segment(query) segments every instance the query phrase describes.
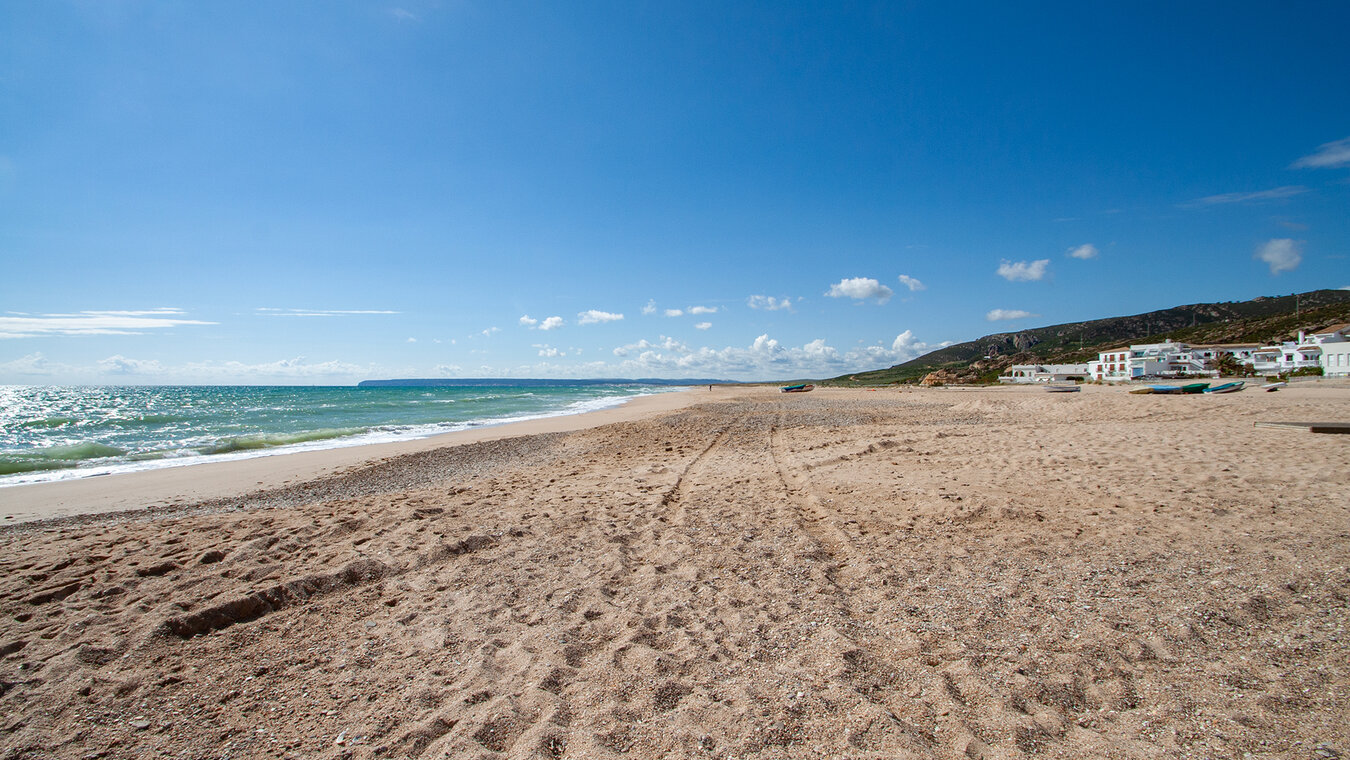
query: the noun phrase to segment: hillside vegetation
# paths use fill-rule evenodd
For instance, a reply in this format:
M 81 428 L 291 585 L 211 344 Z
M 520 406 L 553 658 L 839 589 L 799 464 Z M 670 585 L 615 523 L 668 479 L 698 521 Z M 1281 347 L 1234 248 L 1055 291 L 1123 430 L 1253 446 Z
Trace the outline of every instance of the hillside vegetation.
M 1185 305 L 1131 316 L 1115 317 L 988 335 L 969 342 L 952 345 L 890 368 L 852 374 L 822 381 L 826 385 L 877 385 L 917 382 L 929 373 L 941 370 L 961 382 L 991 382 L 1004 368 L 1016 363 L 1079 363 L 1096 359 L 1100 351 L 1132 343 L 1153 343 L 1169 339 L 1194 344 L 1235 343 L 1268 343 L 1292 339 L 1300 329 L 1316 330 L 1332 324 L 1350 322 L 1350 290 L 1319 290 L 1286 296 L 1262 297 L 1247 301 Z

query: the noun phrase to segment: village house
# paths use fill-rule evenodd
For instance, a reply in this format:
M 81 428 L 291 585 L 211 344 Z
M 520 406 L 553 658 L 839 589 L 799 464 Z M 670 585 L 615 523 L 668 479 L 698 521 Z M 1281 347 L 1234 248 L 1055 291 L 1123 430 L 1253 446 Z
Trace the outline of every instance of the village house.
M 1036 363 L 1026 365 L 1013 365 L 1004 371 L 998 378 L 1001 383 L 1044 383 L 1074 380 L 1084 380 L 1089 377 L 1088 366 L 1084 364 L 1042 365 Z
M 1321 368 L 1325 376 L 1350 376 L 1350 324 L 1338 324 L 1313 333 L 1299 332 L 1296 340 L 1268 346 L 1253 344 L 1221 344 L 1194 346 L 1172 341 L 1112 348 L 1099 353 L 1099 359 L 1088 363 L 1088 375 L 1094 380 L 1112 382 L 1157 377 L 1196 376 L 1200 375 L 1217 376 L 1218 372 L 1213 368 L 1220 358 L 1228 354 L 1258 374 L 1281 374 L 1302 369 Z
M 1118 347 L 1099 353 L 1099 359 L 1088 364 L 1089 374 L 1093 379 L 1108 382 L 1129 380 L 1150 377 L 1173 377 L 1185 375 L 1213 375 L 1217 373 L 1206 368 L 1206 359 L 1198 355 L 1186 344 L 1168 340 L 1162 343 L 1132 345 L 1128 347 Z
M 1248 343 L 1244 344 L 1215 344 L 1191 347 L 1191 355 L 1208 363 L 1216 362 L 1224 356 L 1231 356 L 1239 363 L 1248 365 L 1252 364 L 1254 352 L 1261 347 L 1260 344 Z
M 1314 368 L 1321 368 L 1325 376 L 1344 376 L 1350 373 L 1350 324 L 1338 324 L 1311 334 L 1300 331 L 1295 341 L 1285 341 L 1278 345 L 1263 346 L 1254 351 L 1252 365 L 1257 374 L 1276 374 Z

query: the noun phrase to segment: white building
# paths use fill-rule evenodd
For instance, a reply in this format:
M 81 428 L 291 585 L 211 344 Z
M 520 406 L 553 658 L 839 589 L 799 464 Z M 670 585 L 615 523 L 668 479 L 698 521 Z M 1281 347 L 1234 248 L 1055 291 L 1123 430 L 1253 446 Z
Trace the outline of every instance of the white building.
M 1350 376 L 1350 322 L 1331 326 L 1312 335 L 1321 350 L 1319 361 L 1325 377 L 1341 377 Z
M 1250 343 L 1246 344 L 1216 344 L 1200 346 L 1191 346 L 1192 356 L 1207 362 L 1214 362 L 1225 356 L 1233 356 L 1239 363 L 1251 365 L 1254 352 L 1260 348 L 1260 344 Z
M 1350 374 L 1350 364 L 1346 354 L 1350 352 L 1350 323 L 1332 326 L 1316 333 L 1310 334 L 1300 331 L 1295 341 L 1285 341 L 1278 345 L 1263 346 L 1253 352 L 1251 365 L 1257 374 L 1276 374 L 1311 368 L 1322 368 L 1324 376 L 1342 376 Z
M 1198 353 L 1186 344 L 1171 341 L 1161 343 L 1132 345 L 1127 348 L 1119 347 L 1100 352 L 1098 360 L 1088 363 L 1089 373 L 1093 379 L 1108 382 L 1154 377 L 1189 375 L 1213 375 L 1217 373 L 1206 368 L 1205 352 Z
M 1129 347 L 1117 347 L 1104 352 L 1099 352 L 1098 360 L 1088 363 L 1089 375 L 1097 381 L 1121 381 L 1129 378 Z
M 1044 383 L 1087 379 L 1089 375 L 1088 365 L 1082 364 L 1048 365 L 1032 364 L 1034 365 L 1012 365 L 999 376 L 999 381 L 1003 383 Z
M 1306 368 L 1321 367 L 1325 376 L 1350 376 L 1350 323 L 1332 326 L 1311 334 L 1300 331 L 1297 340 L 1269 346 L 1250 344 L 1222 344 L 1194 346 L 1172 341 L 1112 348 L 1099 353 L 1099 358 L 1085 366 L 1087 376 L 1097 381 L 1114 382 L 1156 377 L 1197 376 L 1218 376 L 1218 370 L 1210 369 L 1221 356 L 1230 355 L 1259 374 L 1278 374 Z M 1001 382 L 1050 382 L 1049 369 L 1056 365 L 1015 365 L 999 377 Z
M 1322 352 L 1320 360 L 1324 375 L 1328 377 L 1345 377 L 1350 376 L 1350 340 L 1321 346 Z

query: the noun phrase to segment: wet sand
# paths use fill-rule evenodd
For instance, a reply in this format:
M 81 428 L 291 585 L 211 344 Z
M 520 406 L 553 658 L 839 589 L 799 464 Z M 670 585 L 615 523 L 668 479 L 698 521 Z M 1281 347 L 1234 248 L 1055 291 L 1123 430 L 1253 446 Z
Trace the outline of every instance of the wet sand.
M 1350 420 L 1350 387 L 1310 384 L 1271 394 L 1249 391 L 1223 396 L 1132 396 L 1115 387 L 1052 395 L 1034 388 L 712 393 L 713 401 L 580 430 L 432 447 L 259 491 L 193 492 L 195 501 L 146 510 L 9 526 L 0 537 L 0 757 L 445 757 L 708 758 L 1333 757 L 1350 751 L 1350 558 L 1350 436 L 1255 428 L 1255 421 Z

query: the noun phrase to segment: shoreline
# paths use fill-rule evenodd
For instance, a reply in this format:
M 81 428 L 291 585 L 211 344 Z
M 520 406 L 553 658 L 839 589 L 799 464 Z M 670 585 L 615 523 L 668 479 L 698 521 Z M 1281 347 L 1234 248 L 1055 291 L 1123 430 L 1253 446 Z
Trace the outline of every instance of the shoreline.
M 225 461 L 196 462 L 179 466 L 91 476 L 74 479 L 22 484 L 0 488 L 0 527 L 51 519 L 130 511 L 142 511 L 161 506 L 180 506 L 216 499 L 237 497 L 337 475 L 382 460 L 408 454 L 489 441 L 551 433 L 571 432 L 612 423 L 634 420 L 687 406 L 704 399 L 691 389 L 632 397 L 616 407 L 488 425 L 403 441 L 374 443 L 272 454 Z

